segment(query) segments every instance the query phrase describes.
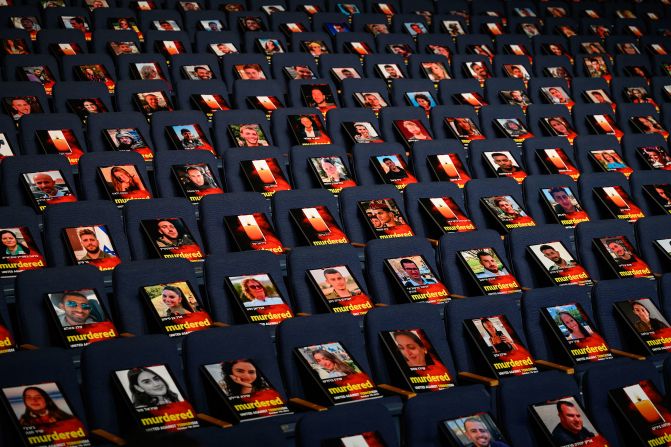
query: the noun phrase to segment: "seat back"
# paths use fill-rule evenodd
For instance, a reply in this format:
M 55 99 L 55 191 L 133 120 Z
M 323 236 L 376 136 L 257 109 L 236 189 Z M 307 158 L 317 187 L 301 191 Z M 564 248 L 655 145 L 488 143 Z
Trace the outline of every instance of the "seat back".
M 83 350 L 81 358 L 82 391 L 84 396 L 86 408 L 90 417 L 90 426 L 126 436 L 132 433 L 133 426 L 127 406 L 122 403 L 119 393 L 121 392 L 113 381 L 113 374 L 117 371 L 139 367 L 163 364 L 167 366 L 172 374 L 178 386 L 184 391 L 184 383 L 180 359 L 175 341 L 164 335 L 148 335 L 140 337 L 121 338 L 102 343 L 95 343 Z
M 149 314 L 154 311 L 145 302 L 146 298 L 142 288 L 148 286 L 178 282 L 187 282 L 196 296 L 199 302 L 204 303 L 199 295 L 195 273 L 189 261 L 181 259 L 171 259 L 161 260 L 153 259 L 123 263 L 113 271 L 113 286 L 115 299 L 113 303 L 119 331 L 140 335 L 156 332 L 157 326 L 154 316 Z

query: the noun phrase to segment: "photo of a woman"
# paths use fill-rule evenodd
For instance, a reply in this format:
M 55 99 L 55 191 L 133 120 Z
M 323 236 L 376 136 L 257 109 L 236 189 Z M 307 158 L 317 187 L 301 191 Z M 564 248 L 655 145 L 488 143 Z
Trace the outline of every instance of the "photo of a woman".
M 272 55 L 278 53 L 283 53 L 284 51 L 280 44 L 278 40 L 272 39 L 267 39 L 262 45 L 263 50 L 266 55 Z
M 265 390 L 272 390 L 269 384 L 259 372 L 255 364 L 249 359 L 242 359 L 238 360 L 221 362 L 221 374 L 222 380 L 218 383 L 228 396 L 233 396 L 248 395 Z
M 432 138 L 425 129 L 421 126 L 419 121 L 411 120 L 402 120 L 400 123 L 403 135 L 409 142 L 429 140 L 432 140 Z
M 565 118 L 561 117 L 552 117 L 547 119 L 548 126 L 551 134 L 554 134 L 551 136 L 560 136 L 569 138 L 570 141 L 577 136 L 577 133 L 573 130 L 568 122 Z
M 617 159 L 613 154 L 606 152 L 602 152 L 601 156 L 604 165 L 608 170 L 625 168 L 627 166 L 623 162 Z
M 326 181 L 330 183 L 337 183 L 349 180 L 351 180 L 345 171 L 345 168 L 342 162 L 339 158 L 324 157 L 319 160 L 319 165 L 325 174 L 326 176 Z
M 636 117 L 631 118 L 635 125 L 639 130 L 642 133 L 646 134 L 657 133 L 665 137 L 668 136 L 668 132 L 662 128 L 660 124 L 655 121 L 652 117 L 648 116 L 640 116 Z
M 425 73 L 430 80 L 436 82 L 447 79 L 450 79 L 449 73 L 443 64 L 439 62 L 426 62 L 421 65 Z
M 257 279 L 250 277 L 251 278 L 244 279 L 241 284 L 242 291 L 241 292 L 243 299 L 245 299 L 244 303 L 245 307 L 253 307 L 284 304 L 282 298 L 278 296 L 277 292 L 273 289 L 269 290 Z
M 33 426 L 38 428 L 50 425 L 56 422 L 72 419 L 74 416 L 65 411 L 61 410 L 45 390 L 36 386 L 30 386 L 25 388 L 22 394 L 25 407 L 25 412 L 19 417 L 19 424 L 24 427 Z
M 424 110 L 427 114 L 428 115 L 433 107 L 433 103 L 430 98 L 426 95 L 421 93 L 419 93 L 414 96 L 414 100 L 417 104 L 418 107 Z
M 670 327 L 667 323 L 651 316 L 651 312 L 641 300 L 631 302 L 631 309 L 636 318 L 634 325 L 637 331 L 642 332 L 648 332 Z
M 422 367 L 434 364 L 432 357 L 430 356 L 427 348 L 419 337 L 413 331 L 397 331 L 392 334 L 397 344 L 397 347 L 409 367 Z
M 30 249 L 26 246 L 18 242 L 18 240 L 15 233 L 9 230 L 0 230 L 0 240 L 2 244 L 0 256 L 9 256 L 26 255 L 31 253 Z
M 482 134 L 475 124 L 470 118 L 461 117 L 457 117 L 449 124 L 453 124 L 453 126 L 460 137 L 466 137 L 481 136 Z
M 564 311 L 558 313 L 558 315 L 561 322 L 565 328 L 568 333 L 566 336 L 566 340 L 577 340 L 589 337 L 592 333 L 591 329 L 584 326 L 578 321 L 573 316 L 571 313 Z
M 141 181 L 137 175 L 133 175 L 121 166 L 116 166 L 111 169 L 111 178 L 114 191 L 119 192 L 128 192 L 144 190 L 145 189 Z
M 509 336 L 505 334 L 500 330 L 496 328 L 492 319 L 486 318 L 482 318 L 480 321 L 485 332 L 486 332 L 488 339 L 486 341 L 490 346 L 493 353 L 507 353 L 512 351 L 516 348 Z
M 317 349 L 312 351 L 311 355 L 313 359 L 319 366 L 318 374 L 321 379 L 336 378 L 342 377 L 359 372 L 332 353 L 323 349 Z
M 180 287 L 169 285 L 165 285 L 161 295 L 163 302 L 167 308 L 165 316 L 186 315 L 194 312 L 194 310 Z
M 181 397 L 177 392 L 172 390 L 166 379 L 151 369 L 144 367 L 129 369 L 126 374 L 128 382 L 128 389 L 132 402 L 136 409 L 140 409 L 173 403 L 182 401 Z

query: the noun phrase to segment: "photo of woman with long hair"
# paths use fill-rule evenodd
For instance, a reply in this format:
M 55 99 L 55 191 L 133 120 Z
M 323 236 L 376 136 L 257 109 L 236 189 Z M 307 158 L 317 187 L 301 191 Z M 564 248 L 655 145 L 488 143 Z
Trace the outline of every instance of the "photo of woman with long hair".
M 133 174 L 123 167 L 119 166 L 114 166 L 110 172 L 112 184 L 114 191 L 122 193 L 136 191 L 145 190 L 141 180 L 137 174 Z
M 333 353 L 324 349 L 320 348 L 311 352 L 311 357 L 318 366 L 318 371 L 319 377 L 323 379 L 344 377 L 345 376 L 359 372 L 353 367 L 345 362 Z
M 405 330 L 406 331 L 397 331 L 393 332 L 393 337 L 397 344 L 397 347 L 409 367 L 423 367 L 434 364 L 434 361 L 424 343 L 414 332 Z
M 139 409 L 158 406 L 181 401 L 183 400 L 177 391 L 170 388 L 174 387 L 174 383 L 170 383 L 163 377 L 153 370 L 147 367 L 140 367 L 127 370 L 126 375 L 128 382 L 128 389 L 129 395 L 135 408 Z
M 588 337 L 593 333 L 591 329 L 585 326 L 574 317 L 571 313 L 564 311 L 559 312 L 558 316 L 567 332 L 566 339 L 569 340 L 575 340 L 582 339 Z
M 219 384 L 224 391 L 229 396 L 251 395 L 265 390 L 272 389 L 270 385 L 260 372 L 252 360 L 248 359 L 239 359 L 232 361 L 225 361 L 221 363 L 221 380 Z
M 35 386 L 28 386 L 23 391 L 22 396 L 25 407 L 25 412 L 19 417 L 19 424 L 24 427 L 32 426 L 40 428 L 57 422 L 72 419 L 74 416 L 58 407 L 50 395 L 42 388 Z
M 163 287 L 162 296 L 162 301 L 167 307 L 166 316 L 184 315 L 189 314 L 194 312 L 194 309 L 181 288 L 171 285 L 167 285 Z
M 510 337 L 494 325 L 494 319 L 490 318 L 483 318 L 480 320 L 483 330 L 485 331 L 487 339 L 486 341 L 490 347 L 493 353 L 507 353 L 513 351 L 515 348 L 514 344 Z

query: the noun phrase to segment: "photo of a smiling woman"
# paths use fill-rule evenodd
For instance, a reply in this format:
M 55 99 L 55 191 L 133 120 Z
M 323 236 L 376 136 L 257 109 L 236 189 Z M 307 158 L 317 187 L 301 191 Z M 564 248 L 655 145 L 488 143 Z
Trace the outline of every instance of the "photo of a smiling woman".
M 152 367 L 145 367 L 133 368 L 129 370 L 117 372 L 120 377 L 126 376 L 127 382 L 127 392 L 133 404 L 136 409 L 141 409 L 179 402 L 183 400 L 176 387 L 165 366 L 156 366 Z
M 234 396 L 249 395 L 253 396 L 257 393 L 267 390 L 272 390 L 270 385 L 250 359 L 240 359 L 238 360 L 221 362 L 221 379 L 219 384 L 223 391 L 230 397 Z

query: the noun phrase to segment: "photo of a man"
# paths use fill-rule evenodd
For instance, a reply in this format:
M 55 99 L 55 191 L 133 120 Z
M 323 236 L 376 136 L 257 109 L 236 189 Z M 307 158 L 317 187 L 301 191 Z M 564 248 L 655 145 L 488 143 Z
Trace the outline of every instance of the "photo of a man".
M 444 426 L 460 447 L 510 447 L 504 440 L 498 428 L 488 413 L 479 413 L 453 420 L 443 421 Z
M 487 426 L 480 420 L 473 418 L 469 418 L 464 423 L 464 432 L 467 438 L 472 442 L 474 447 L 508 447 L 508 445 L 502 442 L 498 441 L 492 439 L 492 435 Z
M 46 171 L 44 172 L 40 172 L 32 175 L 31 181 L 37 188 L 35 195 L 38 200 L 45 200 L 72 195 L 72 193 L 65 183 L 59 171 Z M 55 180 L 60 180 L 62 184 L 57 184 Z
M 230 125 L 229 128 L 231 131 L 238 146 L 243 147 L 247 147 L 268 146 L 268 142 L 259 124 L 245 124 L 241 125 Z
M 584 425 L 582 414 L 577 406 L 570 401 L 566 400 L 561 400 L 556 403 L 559 423 L 552 432 L 553 439 L 560 445 L 567 445 L 592 438 L 595 434 L 587 429 Z
M 328 310 L 333 313 L 348 312 L 354 315 L 363 315 L 374 307 L 370 298 L 365 294 L 350 268 L 346 265 L 338 265 L 330 267 L 313 269 L 306 270 L 307 276 Z
M 358 286 L 355 280 L 349 273 L 346 268 L 340 268 L 338 269 L 334 268 L 330 268 L 323 270 L 323 275 L 325 283 L 331 288 L 331 291 L 325 294 L 325 298 L 328 299 L 347 298 L 361 293 L 361 290 Z M 342 270 L 345 270 L 345 275 L 343 275 Z
M 558 242 L 550 243 L 540 245 L 539 250 L 545 258 L 546 258 L 553 263 L 547 267 L 549 272 L 553 272 L 560 271 L 564 269 L 574 267 L 578 265 L 576 261 L 572 257 L 568 256 L 565 248 Z M 562 258 L 562 252 L 564 253 L 563 256 Z
M 167 98 L 163 92 L 152 92 L 148 93 L 139 93 L 135 95 L 139 103 L 140 110 L 147 116 L 160 111 L 169 111 L 173 110 Z
M 103 316 L 96 296 L 94 290 L 82 290 L 80 291 L 70 291 L 59 294 L 50 294 L 49 297 L 54 306 L 63 313 L 58 319 L 63 327 L 76 326 L 100 322 Z
M 521 171 L 521 169 L 514 158 L 510 152 L 506 151 L 499 152 L 485 152 L 485 156 L 492 162 L 495 169 L 496 174 L 500 174 L 503 175 L 515 173 Z
M 543 190 L 545 194 L 551 198 L 555 203 L 554 209 L 556 214 L 569 214 L 582 211 L 582 209 L 577 200 L 568 187 L 553 187 L 548 190 Z
M 384 177 L 387 182 L 392 183 L 402 180 L 408 177 L 407 171 L 400 166 L 399 167 L 399 163 L 395 162 L 391 157 L 385 157 L 381 159 L 385 167 L 384 170 L 385 170 Z
M 175 247 L 179 247 L 185 245 L 191 245 L 195 243 L 191 238 L 189 234 L 185 232 L 180 232 L 175 224 L 174 219 L 165 219 L 156 221 L 156 226 L 158 234 L 156 241 L 157 245 L 162 248 Z
M 79 261 L 88 261 L 115 257 L 115 253 L 109 253 L 102 250 L 100 246 L 100 242 L 97 237 L 95 232 L 89 228 L 82 228 L 77 232 L 81 245 L 87 251 L 84 255 L 78 258 Z
M 476 274 L 477 279 L 486 279 L 501 276 L 509 275 L 509 273 L 503 264 L 493 251 L 486 249 L 476 252 L 477 260 L 484 270 L 481 272 Z
M 111 239 L 109 231 L 105 225 L 93 225 L 89 226 L 64 228 L 65 238 L 72 257 L 75 264 L 90 264 L 102 271 L 113 269 L 121 261 Z

